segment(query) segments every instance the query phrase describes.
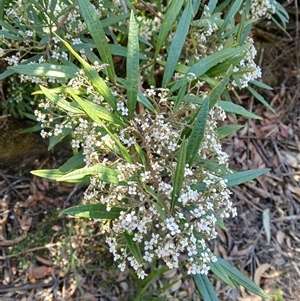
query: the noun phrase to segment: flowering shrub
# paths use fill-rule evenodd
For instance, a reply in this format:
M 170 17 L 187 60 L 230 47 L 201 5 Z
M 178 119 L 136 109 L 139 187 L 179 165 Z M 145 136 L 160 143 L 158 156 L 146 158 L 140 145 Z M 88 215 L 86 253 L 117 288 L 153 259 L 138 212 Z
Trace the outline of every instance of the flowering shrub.
M 166 8 L 161 3 L 156 6 L 148 4 L 143 8 L 121 1 L 95 1 L 95 6 L 87 0 L 79 0 L 77 5 L 62 0 L 45 2 L 34 0 L 27 6 L 20 0 L 8 6 L 0 34 L 7 47 L 0 51 L 9 65 L 2 78 L 15 72 L 20 74 L 21 83 L 31 82 L 40 86 L 34 94 L 40 99 L 35 115 L 42 128 L 41 135 L 49 140 L 50 148 L 69 135 L 75 155 L 57 170 L 39 170 L 32 173 L 52 180 L 89 183 L 82 205 L 64 210 L 63 214 L 91 218 L 100 224 L 110 250 L 121 271 L 129 264 L 141 279 L 147 276 L 148 265 L 158 258 L 171 270 L 183 264 L 188 274 L 192 274 L 200 292 L 205 300 L 217 300 L 207 275 L 210 270 L 229 285 L 241 284 L 251 291 L 263 297 L 268 295 L 225 261 L 215 256 L 208 246 L 208 242 L 217 236 L 216 226 L 226 229 L 223 223 L 224 218 L 236 216 L 236 210 L 230 199 L 229 187 L 254 179 L 268 170 L 254 170 L 237 173 L 228 168 L 228 155 L 222 151 L 220 139 L 241 127 L 236 125 L 217 127 L 228 113 L 240 114 L 250 118 L 261 118 L 231 102 L 229 91 L 247 87 L 251 93 L 272 110 L 265 100 L 249 85 L 269 88 L 257 80 L 262 73 L 254 60 L 256 51 L 249 34 L 252 24 L 259 18 L 277 13 L 283 23 L 288 20 L 284 10 L 276 1 L 224 1 L 218 5 L 218 1 L 171 1 Z M 126 74 L 118 66 L 117 61 L 126 64 Z M 18 51 L 14 47 L 22 41 Z

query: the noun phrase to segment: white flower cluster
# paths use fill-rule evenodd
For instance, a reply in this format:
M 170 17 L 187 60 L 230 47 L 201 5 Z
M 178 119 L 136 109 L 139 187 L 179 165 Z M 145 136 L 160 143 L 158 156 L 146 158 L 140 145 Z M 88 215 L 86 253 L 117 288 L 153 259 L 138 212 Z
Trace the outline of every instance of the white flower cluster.
M 207 246 L 206 241 L 213 239 L 218 235 L 215 229 L 217 222 L 217 216 L 223 217 L 234 216 L 236 212 L 230 200 L 230 193 L 226 186 L 226 182 L 219 176 L 220 170 L 210 171 L 205 169 L 199 165 L 186 166 L 184 170 L 184 179 L 178 200 L 171 214 L 170 207 L 174 184 L 174 177 L 177 164 L 176 154 L 181 142 L 181 134 L 186 125 L 181 119 L 189 112 L 193 112 L 198 105 L 185 103 L 175 110 L 166 104 L 167 99 L 164 93 L 156 93 L 151 91 L 152 101 L 156 94 L 161 96 L 156 100 L 158 113 L 155 114 L 146 110 L 135 117 L 127 127 L 114 134 L 132 155 L 133 163 L 128 163 L 119 155 L 118 148 L 112 138 L 103 132 L 101 126 L 85 118 L 79 118 L 77 125 L 73 132 L 72 147 L 77 148 L 82 147 L 86 166 L 101 164 L 119 172 L 119 184 L 103 182 L 97 175 L 93 176 L 84 197 L 84 203 L 104 203 L 108 211 L 114 207 L 121 208 L 120 216 L 112 221 L 100 220 L 101 227 L 112 254 L 120 269 L 124 271 L 127 261 L 136 272 L 139 278 L 143 279 L 147 274 L 147 265 L 157 258 L 163 260 L 170 269 L 179 267 L 179 263 L 184 261 L 189 273 L 198 273 L 207 274 L 209 267 L 208 262 L 217 260 Z M 219 164 L 227 164 L 228 157 L 221 149 L 216 137 L 217 119 L 225 118 L 224 111 L 219 108 L 213 108 L 210 113 L 202 149 L 199 153 L 199 159 L 209 158 Z M 131 240 L 138 245 L 141 253 L 138 259 L 127 246 L 124 241 L 124 235 L 129 235 Z M 205 190 L 197 189 L 197 184 L 203 182 L 206 186 Z M 134 151 L 136 144 L 142 149 L 143 154 Z M 122 112 L 126 108 L 123 102 L 118 106 Z
M 267 18 L 271 18 L 272 14 L 274 14 L 276 9 L 274 0 L 252 0 L 251 3 L 251 13 L 250 17 L 253 18 L 261 18 L 266 16 Z

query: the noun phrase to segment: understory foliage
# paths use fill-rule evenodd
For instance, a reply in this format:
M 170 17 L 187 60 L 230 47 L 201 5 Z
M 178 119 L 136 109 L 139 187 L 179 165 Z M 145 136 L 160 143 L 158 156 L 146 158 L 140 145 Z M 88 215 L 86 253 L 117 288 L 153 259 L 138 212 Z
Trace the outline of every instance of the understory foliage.
M 228 154 L 222 151 L 220 139 L 239 129 L 239 125 L 218 126 L 230 114 L 239 114 L 249 118 L 261 118 L 230 101 L 232 95 L 238 96 L 238 89 L 246 88 L 269 109 L 273 110 L 260 94 L 255 91 L 255 86 L 270 89 L 258 80 L 262 72 L 255 62 L 256 51 L 250 32 L 252 24 L 262 18 L 271 18 L 283 28 L 289 17 L 279 3 L 271 0 L 221 1 L 179 0 L 167 1 L 167 6 L 158 1 L 144 4 L 135 1 L 43 0 L 17 0 L 2 7 L 0 55 L 8 65 L 7 70 L 0 75 L 1 79 L 15 77 L 19 84 L 18 89 L 30 85 L 35 102 L 34 115 L 25 114 L 38 122 L 42 137 L 49 138 L 49 149 L 67 137 L 75 155 L 57 170 L 39 170 L 31 173 L 53 180 L 89 184 L 81 205 L 66 209 L 61 213 L 79 217 L 88 217 L 99 223 L 115 261 L 122 272 L 128 264 L 142 280 L 148 276 L 149 265 L 159 259 L 170 269 L 182 267 L 188 274 L 192 274 L 204 300 L 218 300 L 207 276 L 210 270 L 224 282 L 234 287 L 241 285 L 265 298 L 267 294 L 208 248 L 208 242 L 217 236 L 216 225 L 226 230 L 222 219 L 236 216 L 236 210 L 231 200 L 229 187 L 251 180 L 268 170 L 254 170 L 237 173 L 228 168 Z

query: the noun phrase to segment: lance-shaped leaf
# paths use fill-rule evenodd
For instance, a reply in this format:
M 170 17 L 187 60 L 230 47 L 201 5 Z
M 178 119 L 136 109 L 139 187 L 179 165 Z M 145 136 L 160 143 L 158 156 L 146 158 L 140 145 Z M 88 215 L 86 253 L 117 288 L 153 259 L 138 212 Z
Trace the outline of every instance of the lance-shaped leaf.
M 91 167 L 86 167 L 72 171 L 56 179 L 58 181 L 62 181 L 67 182 L 75 180 L 79 180 L 87 176 L 93 175 L 97 175 L 97 177 L 101 180 L 105 182 L 117 184 L 119 183 L 118 177 L 120 173 L 117 171 L 112 169 L 98 164 Z
M 65 78 L 74 78 L 79 70 L 79 69 L 72 66 L 68 66 L 51 64 L 46 63 L 44 64 L 36 64 L 22 65 L 22 64 L 15 66 L 11 66 L 6 69 L 11 70 L 15 72 L 22 74 L 40 77 L 44 77 Z
M 175 204 L 179 197 L 184 179 L 184 171 L 186 163 L 186 147 L 187 149 L 186 141 L 185 137 L 184 137 L 178 152 L 177 159 L 177 163 L 176 167 L 175 172 L 173 187 L 171 203 L 170 211 L 172 215 L 174 208 Z
M 245 288 L 249 291 L 263 298 L 265 298 L 270 299 L 269 295 L 265 293 L 262 289 L 237 269 L 231 265 L 226 261 L 220 257 L 216 257 L 218 258 L 218 262 L 222 267 L 225 271 L 229 278 Z
M 261 119 L 263 118 L 259 116 L 246 110 L 246 109 L 241 106 L 235 104 L 229 101 L 218 101 L 218 106 L 219 106 L 226 112 L 237 114 L 241 115 L 248 118 L 257 119 Z
M 188 163 L 191 167 L 194 162 L 194 161 L 198 154 L 199 149 L 203 139 L 207 121 L 209 110 L 209 100 L 207 97 L 203 103 L 200 110 L 194 126 L 190 135 L 188 139 L 186 159 L 187 165 Z
M 127 91 L 127 99 L 128 115 L 129 119 L 132 119 L 136 106 L 138 94 L 139 74 L 139 47 L 138 32 L 138 28 L 133 11 L 131 11 L 131 14 L 129 28 L 128 42 L 127 49 L 127 58 L 126 62 L 127 84 L 128 84 Z
M 230 286 L 234 288 L 235 287 L 234 285 L 228 276 L 223 268 L 220 264 L 221 263 L 215 262 L 209 262 L 208 264 L 212 272 L 222 281 Z
M 116 104 L 116 99 L 111 92 L 110 89 L 105 82 L 99 75 L 97 71 L 93 68 L 82 58 L 81 58 L 79 54 L 74 51 L 70 44 L 65 41 L 56 35 L 62 42 L 64 45 L 74 56 L 81 64 L 87 76 L 95 88 L 104 98 L 111 107 L 116 110 L 117 109 Z
M 171 87 L 170 92 L 173 92 L 182 87 L 182 86 L 190 81 L 190 77 L 189 74 L 193 74 L 197 78 L 202 75 L 204 74 L 213 67 L 222 62 L 234 56 L 239 54 L 248 48 L 250 46 L 247 44 L 243 45 L 243 46 L 235 48 L 229 48 L 222 50 L 202 59 L 197 63 L 190 68 L 187 73 L 185 77 L 184 77 L 179 80 Z
M 230 66 L 224 77 L 222 79 L 212 90 L 209 94 L 210 102 L 209 110 L 210 109 L 212 109 L 220 98 L 229 80 L 232 73 L 233 67 L 234 66 Z
M 243 125 L 239 125 L 232 124 L 228 125 L 222 126 L 218 128 L 217 127 L 218 139 L 221 139 L 225 137 L 229 136 L 238 130 L 244 127 Z
M 109 45 L 107 41 L 106 36 L 101 23 L 98 15 L 95 9 L 89 0 L 79 0 L 78 3 L 80 10 L 82 16 L 88 28 L 91 35 L 102 60 L 104 63 L 108 64 L 107 69 L 109 78 L 112 80 L 115 78 L 115 73 L 113 60 Z
M 71 94 L 73 98 L 80 106 L 86 113 L 87 115 L 97 123 L 101 122 L 101 120 L 103 120 L 107 121 L 112 124 L 124 126 L 124 122 L 115 114 L 114 114 L 107 109 L 90 101 L 80 97 L 75 94 L 71 92 L 70 94 Z
M 264 97 L 252 88 L 253 87 L 248 86 L 247 88 L 252 95 L 268 108 L 272 113 L 276 114 L 276 112 L 264 98 Z
M 78 217 L 98 219 L 115 219 L 119 217 L 120 213 L 120 212 L 125 209 L 115 207 L 111 208 L 108 212 L 106 209 L 106 206 L 103 204 L 83 204 L 85 205 L 80 205 L 68 208 L 61 211 L 59 215 L 60 216 L 65 214 L 70 215 L 74 217 Z
M 65 173 L 61 171 L 58 169 L 53 169 L 49 170 L 43 169 L 45 170 L 35 170 L 31 171 L 31 175 L 32 174 L 39 177 L 45 178 L 51 180 L 55 180 L 55 181 L 59 178 L 65 174 Z
M 164 73 L 162 85 L 164 87 L 166 87 L 170 81 L 173 75 L 175 68 L 177 64 L 188 33 L 190 25 L 192 20 L 193 14 L 193 8 L 191 2 L 192 1 L 188 1 L 186 6 L 181 16 L 177 29 L 173 38 L 168 56 L 167 61 L 166 67 Z
M 85 163 L 84 160 L 84 158 L 83 151 L 81 151 L 79 152 L 67 160 L 63 165 L 59 167 L 59 172 L 60 170 L 63 174 L 64 173 L 71 171 L 73 169 L 77 168 L 81 166 Z
M 141 264 L 142 261 L 141 256 L 139 250 L 135 241 L 133 241 L 133 234 L 129 234 L 127 231 L 123 233 L 125 240 L 127 246 L 138 263 Z
M 226 182 L 227 187 L 230 187 L 242 184 L 243 183 L 250 181 L 270 171 L 270 169 L 255 169 L 251 170 L 248 170 L 240 172 L 237 172 L 232 174 L 228 174 L 222 177 L 222 178 L 227 180 L 227 184 Z
M 184 0 L 173 0 L 166 13 L 162 23 L 160 27 L 159 36 L 158 34 L 157 43 L 155 49 L 155 57 L 157 56 L 162 46 L 165 42 L 170 31 L 179 13 L 184 2 Z
M 69 102 L 63 98 L 61 97 L 51 90 L 46 88 L 42 86 L 40 86 L 41 91 L 42 91 L 47 98 L 54 104 L 61 109 L 65 110 L 64 111 L 76 114 L 81 114 L 84 112 L 79 108 L 75 107 Z
M 198 274 L 193 276 L 195 282 L 198 290 L 202 296 L 204 301 L 219 301 L 219 300 L 212 285 L 209 280 L 208 276 L 204 274 Z

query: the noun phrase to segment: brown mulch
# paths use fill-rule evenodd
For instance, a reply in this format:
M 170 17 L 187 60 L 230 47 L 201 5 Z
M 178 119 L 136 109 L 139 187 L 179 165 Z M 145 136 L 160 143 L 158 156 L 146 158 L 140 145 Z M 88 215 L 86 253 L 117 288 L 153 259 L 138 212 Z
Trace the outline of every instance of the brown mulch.
M 225 151 L 231 155 L 230 166 L 237 171 L 260 168 L 270 168 L 270 172 L 256 180 L 232 189 L 232 196 L 238 211 L 238 217 L 226 221 L 227 233 L 219 229 L 219 237 L 214 246 L 214 251 L 237 267 L 272 295 L 283 297 L 277 300 L 298 301 L 300 294 L 300 93 L 299 38 L 293 26 L 288 32 L 295 38 L 291 41 L 279 31 L 270 29 L 272 42 L 264 40 L 264 29 L 260 28 L 255 33 L 264 76 L 263 81 L 273 86 L 273 91 L 260 91 L 278 114 L 273 114 L 245 92 L 241 96 L 245 108 L 264 118 L 261 120 L 247 120 L 239 117 L 238 122 L 246 126 L 231 137 L 223 141 Z M 117 272 L 95 226 L 82 224 L 78 221 L 58 217 L 58 210 L 76 204 L 82 195 L 83 187 L 54 183 L 34 177 L 29 173 L 31 169 L 56 168 L 62 164 L 68 155 L 63 149 L 52 155 L 38 157 L 32 156 L 21 164 L 7 166 L 0 170 L 0 299 L 5 301 L 14 300 L 106 300 L 133 300 L 133 291 L 140 288 L 132 287 L 134 280 L 128 270 L 123 274 Z M 162 285 L 171 282 L 170 294 L 177 296 L 169 300 L 196 300 L 195 288 L 189 278 L 183 278 L 180 271 L 172 271 L 164 276 L 165 280 L 154 284 L 153 289 L 157 289 Z M 213 279 L 220 301 L 258 301 L 262 299 L 243 290 L 239 292 Z M 78 266 L 72 265 L 72 260 L 75 256 Z M 39 232 L 46 233 L 48 237 L 40 237 Z M 293 25 L 295 16 L 291 15 Z

